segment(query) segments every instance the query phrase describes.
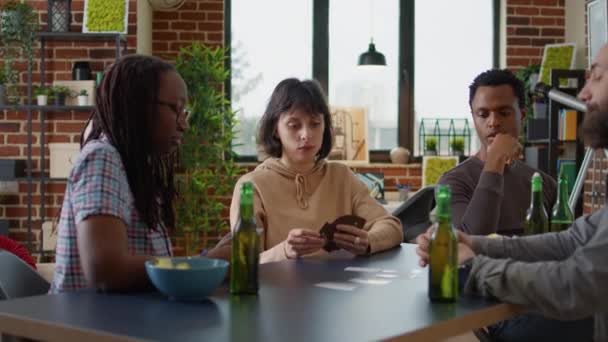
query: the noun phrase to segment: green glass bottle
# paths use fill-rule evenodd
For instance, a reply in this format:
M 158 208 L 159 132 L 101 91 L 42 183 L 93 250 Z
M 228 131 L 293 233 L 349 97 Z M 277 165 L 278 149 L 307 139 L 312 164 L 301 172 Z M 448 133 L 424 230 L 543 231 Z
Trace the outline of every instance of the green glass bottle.
M 451 191 L 449 186 L 445 185 L 438 185 L 436 192 L 436 228 L 431 238 L 429 249 L 429 297 L 431 301 L 444 302 L 453 302 L 457 300 L 458 294 L 458 243 L 456 233 L 452 227 L 451 206 Z
M 253 201 L 253 185 L 250 181 L 242 184 L 240 199 L 240 208 L 239 219 L 234 229 L 231 244 L 231 267 L 230 290 L 231 294 L 257 294 L 258 290 L 258 272 L 260 243 L 255 219 Z
M 532 178 L 531 185 L 531 203 L 527 213 L 524 229 L 525 235 L 543 234 L 549 231 L 549 221 L 547 213 L 543 203 L 542 176 L 537 172 L 535 172 Z
M 553 208 L 551 220 L 551 232 L 559 232 L 568 229 L 572 224 L 574 220 L 574 216 L 569 206 L 568 201 L 569 197 L 568 188 L 568 183 L 566 178 L 563 173 L 559 175 L 558 184 L 558 193 L 557 200 Z

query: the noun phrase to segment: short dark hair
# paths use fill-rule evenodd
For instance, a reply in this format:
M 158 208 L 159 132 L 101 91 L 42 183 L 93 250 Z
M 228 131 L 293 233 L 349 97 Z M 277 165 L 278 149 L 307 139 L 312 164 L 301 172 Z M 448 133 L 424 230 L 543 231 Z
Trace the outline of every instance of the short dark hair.
M 291 112 L 298 109 L 313 115 L 322 114 L 325 126 L 323 136 L 322 145 L 317 156 L 317 160 L 325 158 L 328 156 L 332 148 L 332 124 L 330 111 L 324 94 L 318 82 L 314 80 L 307 80 L 301 81 L 295 78 L 289 78 L 280 82 L 275 88 L 271 96 L 265 111 L 261 119 L 258 134 L 258 143 L 269 156 L 279 158 L 282 154 L 282 145 L 279 139 L 275 134 L 278 121 L 282 114 Z
M 490 69 L 478 75 L 473 81 L 469 87 L 469 104 L 472 108 L 472 103 L 478 87 L 483 86 L 492 86 L 507 85 L 511 86 L 514 94 L 517 97 L 520 110 L 525 108 L 525 90 L 524 83 L 519 79 L 510 71 L 506 69 Z

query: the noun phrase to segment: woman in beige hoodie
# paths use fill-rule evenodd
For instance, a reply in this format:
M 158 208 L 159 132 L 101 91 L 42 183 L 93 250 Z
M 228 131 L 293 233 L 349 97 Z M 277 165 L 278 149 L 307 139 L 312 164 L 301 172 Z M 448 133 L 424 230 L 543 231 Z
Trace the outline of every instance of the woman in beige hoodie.
M 332 147 L 332 128 L 330 112 L 321 88 L 314 80 L 285 79 L 274 90 L 260 124 L 258 142 L 269 157 L 253 171 L 241 177 L 235 186 L 230 213 L 230 223 L 233 228 L 238 220 L 239 203 L 241 184 L 246 181 L 254 182 L 254 209 L 258 225 L 263 228 L 261 263 L 277 261 L 305 256 L 327 254 L 322 248 L 325 242 L 318 233 L 324 224 L 344 215 L 357 215 L 367 220 L 362 230 L 350 225 L 337 225 L 334 241 L 338 247 L 357 255 L 365 255 L 385 250 L 398 245 L 403 239 L 401 224 L 370 196 L 367 188 L 346 165 L 325 161 Z

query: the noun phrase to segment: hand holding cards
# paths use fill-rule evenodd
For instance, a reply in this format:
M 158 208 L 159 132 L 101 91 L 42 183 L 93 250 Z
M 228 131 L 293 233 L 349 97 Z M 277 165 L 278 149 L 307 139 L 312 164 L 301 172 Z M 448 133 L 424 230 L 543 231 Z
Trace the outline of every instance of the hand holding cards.
M 365 245 L 365 249 L 367 249 L 368 244 L 366 231 L 362 229 L 366 222 L 364 218 L 354 215 L 346 215 L 338 218 L 333 223 L 325 223 L 321 229 L 320 234 L 326 241 L 323 247 L 327 252 L 329 252 L 343 248 L 357 254 L 363 254 L 357 246 L 363 241 Z M 355 226 L 356 230 L 351 229 Z
M 318 233 L 309 229 L 295 228 L 290 231 L 285 242 L 285 252 L 287 257 L 291 259 L 296 258 L 313 253 L 321 249 L 325 242 L 319 235 Z

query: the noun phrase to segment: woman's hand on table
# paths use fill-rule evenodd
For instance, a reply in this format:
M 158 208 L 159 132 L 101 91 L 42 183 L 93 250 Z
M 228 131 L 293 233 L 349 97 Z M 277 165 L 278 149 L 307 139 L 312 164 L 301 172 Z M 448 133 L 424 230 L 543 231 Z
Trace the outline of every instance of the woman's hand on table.
M 433 225 L 424 233 L 419 235 L 416 239 L 418 246 L 416 249 L 416 253 L 418 254 L 420 258 L 419 263 L 421 267 L 425 267 L 429 261 L 429 248 L 430 242 L 434 229 Z M 472 241 L 470 237 L 466 234 L 460 230 L 456 230 L 456 232 L 459 244 L 458 245 L 458 261 L 460 265 L 464 263 L 475 256 L 475 254 L 472 249 Z
M 319 250 L 324 246 L 325 242 L 318 233 L 309 229 L 295 228 L 290 231 L 287 238 L 284 243 L 285 247 L 285 252 L 288 258 L 291 259 L 297 258 L 309 254 L 311 254 Z
M 334 234 L 334 241 L 337 246 L 350 252 L 357 255 L 365 255 L 370 253 L 370 243 L 368 237 L 368 231 L 349 225 L 338 224 L 336 227 L 336 231 Z

